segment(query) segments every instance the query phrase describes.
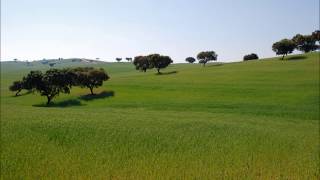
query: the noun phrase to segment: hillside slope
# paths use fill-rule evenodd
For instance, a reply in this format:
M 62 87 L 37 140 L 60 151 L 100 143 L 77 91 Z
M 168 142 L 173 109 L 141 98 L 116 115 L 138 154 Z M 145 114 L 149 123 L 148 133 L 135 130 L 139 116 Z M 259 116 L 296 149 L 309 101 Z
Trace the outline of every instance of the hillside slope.
M 162 75 L 157 75 L 153 69 L 145 73 L 136 71 L 131 63 L 111 63 L 97 64 L 93 66 L 105 68 L 111 78 L 101 88 L 94 90 L 100 94 L 94 97 L 87 96 L 89 89 L 72 88 L 70 95 L 60 95 L 51 107 L 44 107 L 45 99 L 37 94 L 25 94 L 19 97 L 13 97 L 13 93 L 7 90 L 11 82 L 19 79 L 28 72 L 31 68 L 11 69 L 2 64 L 1 79 L 1 138 L 2 142 L 1 165 L 1 179 L 50 177 L 54 178 L 100 178 L 129 179 L 150 179 L 154 178 L 167 179 L 208 179 L 224 177 L 275 179 L 279 178 L 294 179 L 300 178 L 318 179 L 319 141 L 319 52 L 310 54 L 290 56 L 284 62 L 276 58 L 264 60 L 225 64 L 209 64 L 204 68 L 197 64 L 175 64 L 164 70 Z

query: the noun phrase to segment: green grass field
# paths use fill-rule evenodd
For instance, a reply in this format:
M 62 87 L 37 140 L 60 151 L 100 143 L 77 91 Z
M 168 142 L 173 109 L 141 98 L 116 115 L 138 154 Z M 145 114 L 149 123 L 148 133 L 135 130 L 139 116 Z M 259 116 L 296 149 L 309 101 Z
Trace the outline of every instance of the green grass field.
M 88 89 L 73 88 L 70 95 L 61 95 L 53 100 L 55 104 L 50 107 L 43 107 L 47 99 L 37 94 L 24 94 L 19 97 L 13 97 L 14 93 L 8 91 L 8 87 L 14 80 L 18 80 L 32 69 L 47 69 L 46 66 L 36 65 L 29 67 L 13 63 L 1 63 L 1 179 L 216 179 L 319 179 L 319 52 L 305 55 L 288 56 L 284 62 L 278 58 L 247 62 L 224 64 L 209 64 L 204 68 L 197 64 L 175 64 L 164 70 L 162 75 L 156 75 L 155 69 L 145 73 L 136 71 L 131 63 L 108 63 L 93 65 L 105 68 L 111 78 L 103 87 L 95 90 L 99 94 L 95 98 L 84 96 L 89 93 Z

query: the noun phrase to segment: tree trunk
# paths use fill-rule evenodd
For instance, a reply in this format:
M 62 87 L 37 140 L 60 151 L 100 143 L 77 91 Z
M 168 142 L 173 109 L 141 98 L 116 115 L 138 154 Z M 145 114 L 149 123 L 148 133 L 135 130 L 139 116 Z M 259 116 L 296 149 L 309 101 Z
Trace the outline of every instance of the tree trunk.
M 157 71 L 159 75 L 160 73 L 160 68 L 157 68 Z
M 91 92 L 91 95 L 94 95 L 93 91 L 93 87 L 89 87 Z
M 203 63 L 203 67 L 205 67 L 205 64 L 207 63 Z
M 48 95 L 47 96 L 47 105 L 49 105 L 52 99 L 52 97 Z
M 283 60 L 285 55 L 286 54 L 283 55 L 281 60 Z
M 19 96 L 19 94 L 21 91 L 21 89 L 17 91 L 15 95 L 15 96 Z

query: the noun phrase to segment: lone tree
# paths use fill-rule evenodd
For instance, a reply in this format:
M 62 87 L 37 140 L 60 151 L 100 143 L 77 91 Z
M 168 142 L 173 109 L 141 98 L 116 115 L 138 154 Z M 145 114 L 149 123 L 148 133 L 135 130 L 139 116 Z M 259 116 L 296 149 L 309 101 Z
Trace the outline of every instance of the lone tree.
M 282 61 L 286 55 L 292 53 L 295 48 L 296 48 L 296 44 L 291 40 L 287 39 L 282 39 L 281 41 L 277 42 L 272 45 L 272 50 L 276 52 L 276 55 L 282 55 L 282 59 L 281 57 Z
M 254 53 L 250 53 L 252 54 L 245 55 L 243 58 L 244 61 L 253 60 L 259 59 L 258 55 Z
M 150 69 L 150 62 L 149 62 L 147 57 L 145 56 L 136 56 L 134 59 L 133 64 L 135 65 L 136 69 L 136 70 L 140 70 L 141 71 L 146 72 L 147 69 Z
M 15 93 L 16 91 L 15 96 L 19 96 L 19 94 L 22 90 L 24 87 L 24 82 L 22 81 L 14 81 L 13 83 L 9 88 L 10 91 L 15 91 Z
M 74 73 L 76 74 L 76 81 L 72 84 L 78 85 L 82 87 L 85 87 L 90 89 L 91 95 L 94 95 L 93 90 L 93 88 L 96 88 L 103 85 L 103 81 L 105 81 L 109 79 L 109 77 L 106 72 L 102 68 L 98 69 L 93 68 L 89 67 L 84 67 L 86 68 L 78 68 L 74 69 Z
M 186 62 L 193 63 L 197 60 L 196 59 L 192 57 L 187 57 L 185 60 Z
M 296 45 L 297 50 L 301 51 L 305 53 L 316 50 L 319 47 L 316 44 L 316 39 L 311 35 L 304 35 L 298 34 L 292 38 L 292 40 Z
M 129 57 L 124 58 L 129 62 L 133 61 L 132 60 L 132 59 L 133 58 Z
M 46 96 L 47 98 L 47 106 L 51 102 L 54 97 L 59 95 L 61 93 L 70 93 L 70 89 L 72 84 L 69 83 L 67 75 L 63 71 L 56 69 L 50 69 L 44 74 L 43 74 L 39 71 L 31 71 L 24 79 L 26 82 L 26 88 L 29 89 L 33 89 L 41 94 L 41 96 Z
M 199 63 L 203 64 L 203 66 L 210 61 L 215 61 L 217 60 L 217 56 L 219 56 L 213 51 L 204 51 L 199 53 L 198 52 L 197 58 L 199 61 Z
M 150 68 L 156 68 L 159 75 L 161 73 L 160 70 L 161 69 L 165 68 L 172 63 L 173 63 L 172 59 L 168 56 L 164 56 L 159 54 L 151 54 L 147 56 L 147 60 L 149 61 Z
M 116 58 L 116 61 L 119 62 L 123 59 L 121 58 Z

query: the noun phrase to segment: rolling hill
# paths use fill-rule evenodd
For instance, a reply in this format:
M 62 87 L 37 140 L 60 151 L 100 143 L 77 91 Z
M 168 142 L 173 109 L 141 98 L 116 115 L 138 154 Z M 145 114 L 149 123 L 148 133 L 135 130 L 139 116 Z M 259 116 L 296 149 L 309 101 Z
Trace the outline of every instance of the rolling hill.
M 45 178 L 83 179 L 209 179 L 224 177 L 228 179 L 236 177 L 243 179 L 319 179 L 319 57 L 319 53 L 288 56 L 284 61 L 274 58 L 244 62 L 223 64 L 209 64 L 204 68 L 197 64 L 172 64 L 158 76 L 154 69 L 145 73 L 136 71 L 131 63 L 94 63 L 89 66 L 104 68 L 111 78 L 100 88 L 95 90 L 98 96 L 87 96 L 89 89 L 73 88 L 69 95 L 61 94 L 49 108 L 45 106 L 45 98 L 36 93 L 23 92 L 19 98 L 7 89 L 13 81 L 20 79 L 31 70 L 47 70 L 50 66 L 36 63 L 32 66 L 11 62 L 1 62 L 1 179 L 34 179 Z M 58 68 L 74 66 L 88 66 L 88 63 L 72 62 L 54 65 Z

